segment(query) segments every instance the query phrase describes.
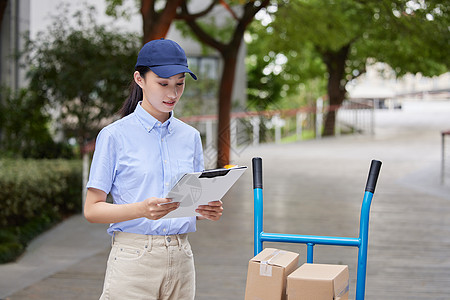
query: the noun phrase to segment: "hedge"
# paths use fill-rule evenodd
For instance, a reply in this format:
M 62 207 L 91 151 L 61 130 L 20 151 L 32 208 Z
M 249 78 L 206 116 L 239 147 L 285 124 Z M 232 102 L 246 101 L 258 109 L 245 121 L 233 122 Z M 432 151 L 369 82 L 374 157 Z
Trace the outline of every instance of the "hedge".
M 18 160 L 0 159 L 0 263 L 13 260 L 25 249 L 28 242 L 42 232 L 65 217 L 81 211 L 81 162 L 74 160 Z

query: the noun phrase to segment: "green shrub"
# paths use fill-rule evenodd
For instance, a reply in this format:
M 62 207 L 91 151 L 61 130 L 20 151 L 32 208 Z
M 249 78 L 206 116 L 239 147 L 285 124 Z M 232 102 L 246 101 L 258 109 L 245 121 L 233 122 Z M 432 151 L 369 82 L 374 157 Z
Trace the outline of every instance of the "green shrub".
M 19 225 L 24 224 L 29 220 L 45 212 L 51 212 L 61 215 L 71 214 L 80 210 L 81 204 L 81 161 L 55 160 L 0 160 L 0 225 L 3 226 Z
M 34 97 L 35 93 L 26 89 L 21 89 L 14 91 L 7 87 L 0 86 L 0 126 L 1 136 L 0 141 L 0 153 L 1 157 L 20 158 L 18 157 L 27 158 L 42 159 L 46 158 L 50 159 L 61 158 L 69 159 L 74 157 L 74 152 L 71 146 L 66 142 L 54 142 L 49 129 L 50 117 L 44 113 L 43 107 L 45 103 Z
M 81 210 L 81 162 L 64 160 L 16 160 L 2 159 L 0 165 L 0 263 L 11 261 L 22 253 L 29 241 L 65 217 Z
M 27 223 L 17 226 L 10 226 L 0 229 L 0 264 L 12 261 L 14 260 L 24 252 L 28 243 L 34 238 L 51 227 L 58 222 L 61 221 L 61 217 L 53 213 L 48 214 L 44 213 L 39 216 L 34 217 L 26 222 Z
M 24 247 L 21 243 L 17 242 L 7 242 L 3 243 L 0 243 L 0 263 L 4 263 L 12 261 L 19 255 L 24 251 Z

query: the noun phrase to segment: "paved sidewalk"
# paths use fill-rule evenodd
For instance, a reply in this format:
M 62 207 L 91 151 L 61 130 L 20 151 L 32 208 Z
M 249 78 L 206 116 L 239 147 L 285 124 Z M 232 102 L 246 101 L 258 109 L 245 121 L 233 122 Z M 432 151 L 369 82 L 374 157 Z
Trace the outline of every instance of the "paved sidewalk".
M 25 253 L 17 262 L 0 265 L 0 299 L 17 292 L 46 278 L 64 270 L 69 267 L 91 257 L 108 248 L 110 244 L 110 239 L 106 233 L 106 225 L 100 224 L 91 224 L 84 219 L 81 215 L 75 215 L 40 236 L 31 243 Z M 49 299 L 59 299 L 56 293 L 54 298 L 46 298 Z
M 262 145 L 256 148 L 251 147 L 233 152 L 233 162 L 250 166 L 252 156 L 263 157 L 264 206 L 264 231 L 275 232 L 354 237 L 358 235 L 359 214 L 370 161 L 377 158 L 383 163 L 371 210 L 366 299 L 409 299 L 448 299 L 450 288 L 450 184 L 440 185 L 440 131 L 450 129 L 450 101 L 423 102 L 414 101 L 404 103 L 402 111 L 376 111 L 376 136 L 349 136 L 302 142 L 284 145 Z M 74 216 L 34 241 L 23 258 L 16 263 L 0 266 L 0 299 L 98 299 L 102 286 L 106 261 L 109 249 L 109 240 L 104 225 L 89 224 L 80 216 Z M 253 255 L 253 197 L 251 169 L 243 176 L 224 199 L 225 214 L 219 222 L 200 221 L 196 233 L 189 235 L 195 255 L 197 275 L 197 300 L 228 300 L 243 299 L 248 261 Z M 357 252 L 354 248 L 315 246 L 315 262 L 349 265 L 351 286 L 350 299 L 354 298 Z M 271 243 L 266 245 L 299 252 L 301 263 L 307 259 L 304 245 Z

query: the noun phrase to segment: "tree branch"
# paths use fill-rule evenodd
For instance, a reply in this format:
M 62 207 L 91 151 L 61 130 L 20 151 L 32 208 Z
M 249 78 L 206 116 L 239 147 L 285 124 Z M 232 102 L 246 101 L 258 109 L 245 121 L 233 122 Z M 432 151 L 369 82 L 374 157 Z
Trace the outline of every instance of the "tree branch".
M 141 13 L 143 17 L 143 44 L 151 40 L 165 37 L 171 25 L 173 19 L 175 18 L 177 9 L 185 0 L 175 0 L 167 1 L 163 9 L 159 11 L 155 10 L 155 0 L 141 0 Z
M 265 0 L 258 6 L 254 6 L 254 1 L 250 1 L 245 4 L 243 16 L 239 20 L 234 32 L 232 40 L 227 44 L 222 43 L 215 39 L 201 28 L 196 21 L 197 18 L 206 14 L 213 9 L 216 4 L 221 3 L 221 0 L 213 0 L 209 6 L 203 11 L 197 14 L 190 14 L 188 10 L 187 3 L 183 2 L 181 5 L 182 13 L 177 15 L 177 17 L 186 21 L 187 24 L 198 38 L 204 43 L 216 49 L 223 54 L 228 47 L 234 47 L 238 46 L 248 25 L 253 19 L 257 12 L 270 3 L 270 0 Z
M 176 19 L 188 21 L 197 19 L 206 15 L 221 1 L 219 0 L 213 0 L 208 7 L 204 10 L 198 13 L 194 14 L 190 14 L 187 10 L 187 6 L 186 1 L 183 2 L 181 6 L 182 10 L 182 12 L 176 15 Z
M 198 38 L 204 43 L 208 45 L 222 53 L 225 51 L 225 44 L 222 43 L 218 41 L 211 36 L 200 27 L 195 20 L 195 18 L 188 18 L 186 19 L 185 19 L 187 24 Z M 188 11 L 188 10 L 186 2 L 183 2 L 181 6 L 182 10 L 182 14 L 188 16 L 192 16 Z M 214 0 L 216 1 L 213 1 L 214 5 L 219 1 Z
M 160 22 L 158 22 L 163 24 L 158 24 L 158 26 L 165 28 L 167 33 L 169 29 L 173 19 L 176 17 L 176 12 L 178 7 L 186 2 L 186 0 L 170 0 L 172 1 L 167 1 L 163 11 L 159 13 L 160 17 Z
M 238 25 L 236 27 L 233 35 L 233 39 L 230 43 L 230 45 L 238 45 L 247 27 L 253 19 L 258 12 L 263 8 L 267 6 L 270 2 L 270 0 L 263 0 L 259 6 L 254 6 L 254 1 L 251 1 L 244 5 L 244 12 L 243 16 L 239 19 Z
M 236 14 L 231 8 L 225 0 L 220 0 L 220 4 L 226 9 L 228 10 L 235 20 L 239 20 L 238 16 Z
M 247 3 L 244 7 L 244 14 L 242 18 L 240 19 L 240 23 L 241 23 L 247 27 L 247 26 L 253 19 L 256 14 L 263 8 L 267 6 L 270 2 L 270 0 L 263 0 L 259 6 L 254 6 L 254 1 L 251 1 Z

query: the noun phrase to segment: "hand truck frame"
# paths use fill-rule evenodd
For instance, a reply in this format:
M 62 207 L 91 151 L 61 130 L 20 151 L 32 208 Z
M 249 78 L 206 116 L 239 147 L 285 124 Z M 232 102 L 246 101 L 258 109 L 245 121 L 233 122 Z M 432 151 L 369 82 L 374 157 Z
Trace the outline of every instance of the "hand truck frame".
M 253 175 L 254 203 L 254 254 L 255 256 L 263 250 L 263 242 L 301 243 L 307 245 L 307 263 L 313 263 L 314 247 L 316 244 L 325 245 L 358 247 L 358 260 L 357 273 L 356 296 L 355 300 L 364 300 L 365 295 L 366 273 L 368 242 L 368 236 L 370 208 L 378 177 L 381 167 L 381 162 L 376 160 L 372 160 L 366 185 L 361 209 L 359 238 L 326 236 L 301 235 L 295 234 L 271 233 L 267 233 L 263 231 L 263 207 L 262 160 L 259 156 L 252 159 Z

